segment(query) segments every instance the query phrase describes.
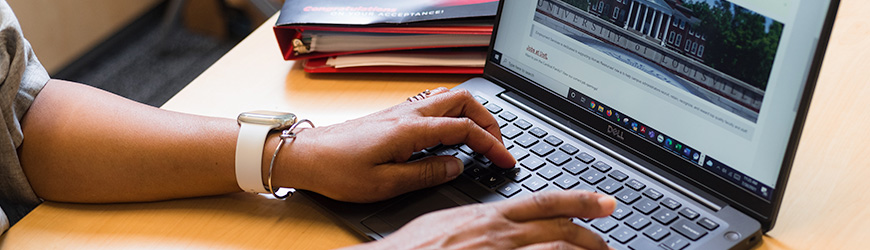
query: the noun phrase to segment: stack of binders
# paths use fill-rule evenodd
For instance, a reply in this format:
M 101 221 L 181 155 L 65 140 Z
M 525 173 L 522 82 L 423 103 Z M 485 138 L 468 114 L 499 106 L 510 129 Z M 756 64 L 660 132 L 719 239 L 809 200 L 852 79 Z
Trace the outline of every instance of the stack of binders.
M 498 7 L 498 0 L 286 0 L 274 29 L 284 60 L 302 60 L 306 73 L 436 73 L 481 74 L 486 57 L 486 50 L 489 44 L 495 14 Z

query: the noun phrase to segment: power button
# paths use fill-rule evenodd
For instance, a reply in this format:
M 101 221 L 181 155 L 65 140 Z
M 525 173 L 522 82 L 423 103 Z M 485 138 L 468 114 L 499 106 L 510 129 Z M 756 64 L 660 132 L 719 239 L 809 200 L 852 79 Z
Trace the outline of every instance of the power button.
M 725 238 L 731 241 L 738 241 L 741 237 L 739 233 L 733 231 L 729 231 L 724 234 Z

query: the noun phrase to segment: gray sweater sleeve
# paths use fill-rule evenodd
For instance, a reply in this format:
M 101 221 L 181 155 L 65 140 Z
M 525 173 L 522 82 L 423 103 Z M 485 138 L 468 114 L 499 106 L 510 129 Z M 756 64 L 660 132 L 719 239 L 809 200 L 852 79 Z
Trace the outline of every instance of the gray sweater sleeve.
M 14 224 L 39 204 L 41 200 L 34 193 L 21 167 L 17 153 L 17 149 L 24 140 L 20 125 L 20 121 L 33 102 L 36 96 L 50 78 L 48 74 L 36 57 L 29 43 L 24 37 L 17 19 L 8 4 L 4 0 L 0 0 L 0 116 L 3 120 L 0 124 L 0 207 L 5 214 L 10 224 Z M 4 231 L 1 224 L 0 232 Z

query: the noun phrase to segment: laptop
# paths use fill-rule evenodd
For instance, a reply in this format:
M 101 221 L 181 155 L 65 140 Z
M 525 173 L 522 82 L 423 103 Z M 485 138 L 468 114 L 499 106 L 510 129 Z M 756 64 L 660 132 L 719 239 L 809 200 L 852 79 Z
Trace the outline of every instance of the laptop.
M 335 201 L 311 192 L 302 192 L 360 233 L 374 240 L 384 238 L 406 223 L 427 212 L 472 203 L 500 201 L 547 190 L 583 189 L 613 195 L 619 204 L 610 217 L 594 219 L 574 219 L 575 223 L 600 234 L 615 249 L 748 249 L 759 243 L 763 233 L 773 229 L 839 1 L 795 0 L 752 1 L 748 0 L 503 0 L 500 5 L 483 77 L 472 79 L 456 87 L 469 90 L 499 121 L 504 142 L 518 161 L 516 168 L 506 171 L 490 165 L 489 161 L 463 145 L 437 145 L 422 151 L 420 155 L 454 155 L 467 163 L 463 175 L 446 184 L 372 204 L 354 204 Z

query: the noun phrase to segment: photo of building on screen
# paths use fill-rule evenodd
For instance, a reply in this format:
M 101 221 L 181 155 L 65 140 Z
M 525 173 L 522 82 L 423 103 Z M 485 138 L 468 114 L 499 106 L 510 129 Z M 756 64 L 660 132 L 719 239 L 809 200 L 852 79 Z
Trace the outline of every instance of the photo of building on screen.
M 784 25 L 774 20 L 725 0 L 538 0 L 535 21 L 549 27 L 692 94 L 717 105 L 752 122 L 756 122 L 764 96 L 776 52 Z

